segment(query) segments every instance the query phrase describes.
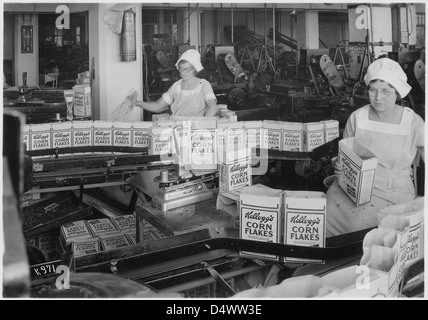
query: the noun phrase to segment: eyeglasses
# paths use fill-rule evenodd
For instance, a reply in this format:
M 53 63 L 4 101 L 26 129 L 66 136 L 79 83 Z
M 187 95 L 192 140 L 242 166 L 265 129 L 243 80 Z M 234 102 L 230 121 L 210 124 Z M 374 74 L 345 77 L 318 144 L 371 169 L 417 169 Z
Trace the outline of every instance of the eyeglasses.
M 188 67 L 190 68 L 183 68 L 185 69 L 179 68 L 177 68 L 178 71 L 184 73 L 188 72 L 192 70 L 194 70 L 194 68 L 192 67 Z
M 395 92 L 388 90 L 384 89 L 380 91 L 379 91 L 373 88 L 371 88 L 368 90 L 368 94 L 373 97 L 375 96 L 380 92 L 380 95 L 382 99 L 388 98 L 388 97 Z

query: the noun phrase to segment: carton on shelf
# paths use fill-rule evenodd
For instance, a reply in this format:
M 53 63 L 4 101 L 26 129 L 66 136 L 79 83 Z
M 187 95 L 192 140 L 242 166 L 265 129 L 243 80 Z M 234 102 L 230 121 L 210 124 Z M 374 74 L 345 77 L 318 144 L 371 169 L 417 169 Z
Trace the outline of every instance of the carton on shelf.
M 267 129 L 268 141 L 268 149 L 277 150 L 281 151 L 282 149 L 282 135 L 283 121 L 265 120 L 263 122 L 263 128 Z
M 326 211 L 326 197 L 323 192 L 313 191 L 284 191 L 285 216 L 284 219 L 284 243 L 286 244 L 302 246 L 325 247 Z M 284 261 L 291 262 L 302 262 L 323 263 L 322 260 L 293 257 L 284 257 Z
M 284 122 L 283 126 L 282 149 L 283 151 L 287 151 L 302 152 L 304 148 L 303 139 L 303 123 L 295 122 Z
M 263 121 L 259 120 L 261 121 L 244 121 L 244 127 L 246 131 L 246 143 L 248 147 L 248 148 L 252 148 L 261 149 L 267 148 L 268 144 L 268 133 L 267 135 L 268 130 L 265 128 L 263 128 Z
M 101 251 L 100 242 L 99 238 L 97 237 L 95 238 L 86 239 L 80 240 L 73 240 L 72 243 L 72 250 L 75 256 L 76 257 L 80 257 L 99 252 Z
M 119 233 L 119 231 L 117 228 L 109 218 L 102 218 L 98 219 L 94 219 L 85 221 L 87 222 L 88 228 L 94 237 L 97 237 L 101 235 Z
M 51 123 L 43 123 L 41 124 L 32 124 L 31 127 L 30 136 L 31 146 L 30 150 L 34 151 L 37 150 L 42 150 L 51 149 L 52 147 L 52 134 Z
M 342 172 L 339 178 L 339 185 L 357 206 L 369 202 L 371 198 L 374 182 L 376 169 L 378 162 L 378 160 L 372 152 L 360 144 L 353 137 L 340 140 L 339 143 L 339 156 L 338 154 L 339 163 L 342 167 Z
M 309 152 L 325 143 L 324 134 L 324 123 L 320 122 L 312 122 L 308 123 L 304 123 L 304 151 Z
M 83 239 L 87 239 L 92 238 L 92 234 L 89 229 L 87 225 L 85 220 L 77 220 L 79 221 L 75 221 L 64 224 L 60 227 L 60 240 L 63 246 L 64 247 L 65 247 L 70 244 L 73 240 Z
M 325 143 L 329 142 L 339 137 L 339 122 L 340 121 L 331 119 L 332 120 L 324 120 L 320 122 L 324 123 L 324 139 Z
M 120 248 L 128 246 L 132 244 L 129 240 L 127 236 L 124 234 L 116 234 L 112 235 L 102 235 L 100 236 L 100 240 L 101 246 L 104 251 Z
M 251 159 L 248 148 L 244 148 L 236 150 L 234 147 L 223 149 L 223 154 L 220 160 L 219 167 L 219 192 L 222 194 L 232 194 L 228 196 L 237 199 L 237 195 L 239 194 L 239 190 L 252 184 L 252 178 Z
M 141 147 L 139 148 L 148 147 L 149 145 L 149 136 L 148 132 L 149 130 L 152 126 L 152 122 L 150 121 L 136 121 L 132 123 L 132 131 L 133 129 L 132 138 L 132 147 Z
M 71 122 L 67 121 L 67 122 L 56 123 L 52 123 L 52 147 L 55 148 L 68 148 L 72 147 L 72 126 Z M 69 154 L 63 154 L 66 155 L 71 155 Z
M 123 231 L 135 231 L 136 229 L 136 219 L 134 215 L 132 214 L 128 214 L 130 215 L 125 215 L 113 217 L 111 219 L 114 224 L 117 228 L 118 230 Z
M 281 238 L 281 222 L 283 218 L 283 208 L 284 210 L 283 194 L 282 190 L 278 190 L 267 187 L 263 185 L 259 184 L 247 187 L 242 189 L 239 195 L 240 232 L 240 238 L 244 239 L 267 242 L 279 243 Z M 280 257 L 276 255 L 245 251 L 240 251 L 240 255 L 258 259 L 263 259 L 275 261 L 279 261 Z
M 113 123 L 110 121 L 95 120 L 94 122 L 93 120 L 93 146 L 112 146 L 113 144 Z
M 131 147 L 132 145 L 132 123 L 128 122 L 113 121 L 112 123 L 113 131 L 113 136 L 112 138 L 113 142 L 113 146 L 120 147 Z
M 89 85 L 85 84 L 86 85 L 77 85 L 73 86 L 74 96 L 73 103 L 74 115 L 77 117 L 91 117 L 92 115 L 91 91 L 91 87 Z
M 216 170 L 218 166 L 217 165 L 217 135 L 216 131 L 217 127 L 217 120 L 210 120 L 208 121 L 192 121 L 191 126 L 191 142 L 190 154 L 191 164 L 190 168 L 193 170 Z
M 173 127 L 156 127 L 154 126 L 149 129 L 148 133 L 149 139 L 148 154 L 153 155 L 168 154 L 173 152 Z

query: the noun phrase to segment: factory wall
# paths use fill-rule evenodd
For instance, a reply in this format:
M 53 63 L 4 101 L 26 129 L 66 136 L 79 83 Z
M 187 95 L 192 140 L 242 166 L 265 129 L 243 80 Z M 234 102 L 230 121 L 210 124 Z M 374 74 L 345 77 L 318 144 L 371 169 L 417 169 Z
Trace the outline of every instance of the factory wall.
M 107 10 L 125 10 L 132 7 L 136 13 L 136 40 L 141 39 L 142 30 L 141 17 L 141 9 L 139 4 L 119 5 L 106 3 L 104 4 L 92 4 L 89 11 L 89 28 L 90 32 L 89 37 L 90 41 L 89 58 L 92 66 L 92 58 L 95 58 L 95 73 L 98 77 L 94 78 L 92 89 L 93 90 L 94 120 L 113 120 L 111 115 L 112 111 L 122 103 L 131 89 L 135 89 L 140 94 L 138 99 L 142 99 L 142 90 L 143 86 L 142 79 L 142 49 L 140 45 L 136 45 L 137 51 L 137 61 L 121 62 L 120 49 L 120 35 L 114 32 L 110 29 L 109 25 L 104 22 L 104 15 Z M 142 120 L 142 112 L 140 108 L 134 108 L 130 114 L 126 117 L 125 121 Z

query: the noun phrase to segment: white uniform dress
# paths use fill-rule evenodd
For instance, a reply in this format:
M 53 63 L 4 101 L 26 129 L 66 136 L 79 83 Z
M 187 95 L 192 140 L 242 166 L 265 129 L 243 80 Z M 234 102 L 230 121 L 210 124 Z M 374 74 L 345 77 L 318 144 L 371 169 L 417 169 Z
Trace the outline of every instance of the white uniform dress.
M 181 87 L 183 80 L 181 79 L 173 84 L 162 96 L 162 97 L 171 107 L 172 114 L 176 116 L 204 116 L 207 108 L 207 102 L 211 100 L 217 100 L 210 83 L 204 79 L 200 79 L 198 86 L 196 88 L 189 90 L 185 90 Z
M 411 166 L 417 153 L 417 148 L 424 148 L 424 122 L 422 118 L 409 108 L 404 108 L 401 124 L 390 124 L 369 120 L 369 113 L 370 105 L 366 105 L 352 113 L 348 120 L 343 133 L 343 138 L 354 137 L 360 143 L 373 152 L 378 159 L 378 165 L 376 169 L 374 186 L 371 201 L 358 207 L 354 204 L 338 184 L 337 178 L 326 193 L 327 201 L 327 237 L 334 236 L 377 226 L 378 222 L 378 211 L 386 206 L 406 202 L 415 198 L 415 188 L 411 176 Z

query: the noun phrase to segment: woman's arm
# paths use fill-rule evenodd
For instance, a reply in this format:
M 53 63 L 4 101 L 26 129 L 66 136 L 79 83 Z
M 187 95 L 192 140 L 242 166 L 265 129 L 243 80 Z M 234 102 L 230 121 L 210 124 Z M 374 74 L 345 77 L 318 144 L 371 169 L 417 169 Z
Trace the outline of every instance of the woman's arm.
M 215 115 L 217 112 L 217 105 L 216 100 L 210 100 L 208 101 L 207 102 L 207 109 L 205 115 L 206 117 L 210 117 L 215 116 Z
M 169 106 L 162 97 L 156 101 L 150 102 L 138 101 L 134 104 L 137 106 L 151 112 L 155 113 L 159 113 L 163 112 L 167 110 Z

